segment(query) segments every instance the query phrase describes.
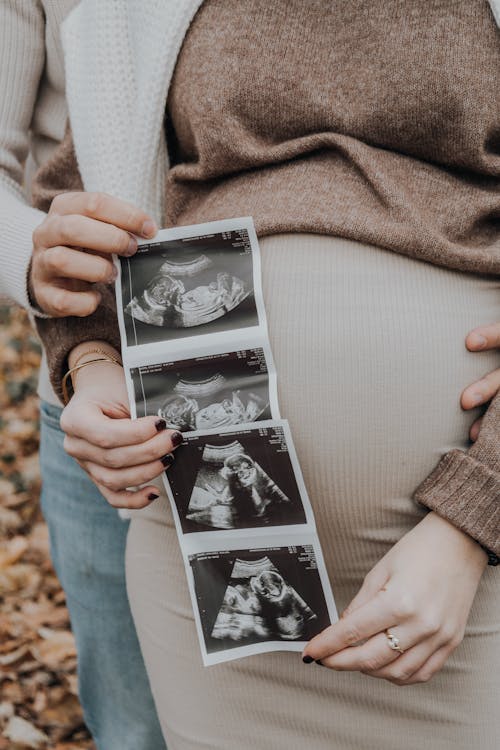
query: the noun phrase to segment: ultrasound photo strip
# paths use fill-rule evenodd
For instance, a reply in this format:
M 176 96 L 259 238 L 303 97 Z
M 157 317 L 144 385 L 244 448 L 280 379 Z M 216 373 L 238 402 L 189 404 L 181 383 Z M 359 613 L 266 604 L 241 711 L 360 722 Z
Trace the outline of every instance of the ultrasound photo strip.
M 185 443 L 177 449 L 175 463 L 163 477 L 175 520 L 205 665 L 278 649 L 300 650 L 308 639 L 338 618 L 310 505 L 287 421 L 280 419 L 275 369 L 269 342 L 261 282 L 259 246 L 251 217 L 159 231 L 153 242 L 140 241 L 137 254 L 129 259 L 114 259 L 120 273 L 115 285 L 125 375 L 133 418 L 153 413 L 165 419 L 170 427 L 184 431 Z

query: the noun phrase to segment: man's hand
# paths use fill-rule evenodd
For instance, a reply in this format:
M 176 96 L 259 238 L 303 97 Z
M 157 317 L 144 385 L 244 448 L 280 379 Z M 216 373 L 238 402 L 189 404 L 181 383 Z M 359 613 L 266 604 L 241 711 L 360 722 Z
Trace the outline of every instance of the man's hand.
M 461 395 L 461 404 L 464 409 L 468 410 L 488 403 L 500 389 L 500 368 L 498 368 L 466 388 Z M 472 352 L 500 349 L 500 322 L 491 325 L 479 327 L 469 332 L 466 338 L 466 346 Z M 473 424 L 470 430 L 470 438 L 473 442 L 477 439 L 481 425 L 481 419 L 477 419 Z
M 35 304 L 44 312 L 54 317 L 75 316 L 84 317 L 94 312 L 100 301 L 100 295 L 93 287 L 93 283 L 112 283 L 116 277 L 116 270 L 111 258 L 112 253 L 124 256 L 131 256 L 137 251 L 137 241 L 132 235 L 150 238 L 156 234 L 157 228 L 151 217 L 143 211 L 121 200 L 105 194 L 81 192 L 68 192 L 56 196 L 45 219 L 33 232 L 33 250 L 30 274 L 30 290 Z

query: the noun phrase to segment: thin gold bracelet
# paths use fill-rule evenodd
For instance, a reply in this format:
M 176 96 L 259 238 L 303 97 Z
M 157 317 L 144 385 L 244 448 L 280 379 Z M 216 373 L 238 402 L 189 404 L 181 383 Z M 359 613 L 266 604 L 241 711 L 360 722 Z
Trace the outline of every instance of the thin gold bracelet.
M 112 359 L 112 360 L 116 359 L 117 363 L 121 365 L 122 364 L 121 360 L 117 356 L 116 358 L 111 354 L 107 351 L 101 348 L 97 348 L 88 349 L 83 352 L 78 356 L 73 365 L 73 369 L 78 365 L 83 358 L 89 354 L 100 354 L 107 358 Z
M 83 358 L 90 354 L 99 354 L 103 355 L 105 362 L 109 359 L 114 361 L 118 364 L 122 366 L 122 361 L 120 357 L 115 357 L 107 351 L 100 347 L 96 347 L 91 349 L 88 349 L 81 353 L 76 359 L 71 370 L 76 371 L 77 366 Z M 74 393 L 75 378 L 72 378 L 73 391 Z
M 61 385 L 64 405 L 68 404 L 71 397 L 68 390 L 68 381 L 72 374 L 92 363 L 103 362 L 108 362 L 122 366 L 119 359 L 106 355 L 104 357 L 92 359 L 80 364 L 75 365 L 66 372 L 62 380 Z M 87 354 L 91 352 L 86 352 Z

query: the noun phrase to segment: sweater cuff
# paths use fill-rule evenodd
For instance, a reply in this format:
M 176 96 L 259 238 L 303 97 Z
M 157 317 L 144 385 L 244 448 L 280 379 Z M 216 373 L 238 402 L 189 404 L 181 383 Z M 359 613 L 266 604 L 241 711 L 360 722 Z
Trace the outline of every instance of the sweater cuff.
M 113 294 L 113 300 L 101 305 L 92 315 L 83 318 L 72 317 L 45 319 L 38 317 L 35 321 L 36 327 L 46 352 L 50 379 L 51 383 L 58 398 L 63 402 L 62 385 L 62 378 L 68 370 L 68 357 L 71 351 L 79 344 L 89 341 L 101 340 L 107 342 L 117 350 L 121 350 L 120 336 Z M 104 297 L 110 297 L 110 291 L 106 290 Z
M 43 211 L 28 206 L 18 186 L 3 176 L 0 182 L 0 225 L 2 229 L 0 257 L 2 261 L 2 269 L 0 289 L 0 295 L 12 300 L 37 317 L 48 317 L 42 311 L 31 305 L 28 289 L 28 274 L 32 252 L 32 234 L 36 227 L 45 219 L 46 215 Z
M 461 450 L 453 450 L 443 456 L 436 468 L 417 489 L 414 497 L 418 502 L 437 513 L 476 540 L 479 544 L 497 555 L 500 554 L 500 475 Z

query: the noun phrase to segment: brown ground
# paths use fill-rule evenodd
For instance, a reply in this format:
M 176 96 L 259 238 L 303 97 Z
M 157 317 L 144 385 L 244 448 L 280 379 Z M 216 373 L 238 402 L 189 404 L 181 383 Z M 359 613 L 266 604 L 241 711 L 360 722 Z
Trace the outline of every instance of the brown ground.
M 0 750 L 93 750 L 94 746 L 84 725 L 77 695 L 76 654 L 63 592 L 50 564 L 47 531 L 39 510 L 40 484 L 38 462 L 38 400 L 35 393 L 40 348 L 21 309 L 0 306 Z

